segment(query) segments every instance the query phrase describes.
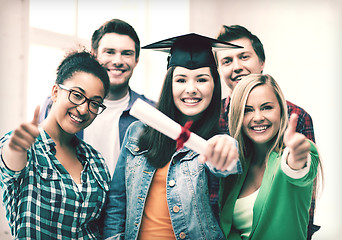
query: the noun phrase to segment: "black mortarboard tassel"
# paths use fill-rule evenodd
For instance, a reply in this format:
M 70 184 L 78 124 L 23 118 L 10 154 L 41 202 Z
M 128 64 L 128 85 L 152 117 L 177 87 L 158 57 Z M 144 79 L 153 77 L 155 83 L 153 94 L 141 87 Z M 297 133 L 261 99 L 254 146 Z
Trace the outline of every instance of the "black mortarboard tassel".
M 193 33 L 183 35 L 159 41 L 142 47 L 142 49 L 150 49 L 159 50 L 170 53 L 167 68 L 174 66 L 179 66 L 184 67 L 191 70 L 203 67 L 217 67 L 216 62 L 213 55 L 212 48 L 243 48 L 239 46 L 215 39 Z

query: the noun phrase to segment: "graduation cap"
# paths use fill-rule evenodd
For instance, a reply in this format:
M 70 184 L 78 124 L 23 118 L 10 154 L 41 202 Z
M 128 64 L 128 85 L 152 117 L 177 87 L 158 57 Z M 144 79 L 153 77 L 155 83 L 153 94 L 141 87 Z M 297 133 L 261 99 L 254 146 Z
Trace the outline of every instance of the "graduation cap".
M 142 47 L 142 49 L 152 49 L 161 51 L 165 52 L 169 52 L 169 55 L 167 68 L 174 66 L 179 66 L 184 67 L 191 70 L 203 67 L 217 67 L 215 59 L 212 52 L 213 48 L 219 49 L 236 48 L 243 48 L 243 47 L 225 42 L 223 41 L 192 33 L 183 35 L 162 40 Z

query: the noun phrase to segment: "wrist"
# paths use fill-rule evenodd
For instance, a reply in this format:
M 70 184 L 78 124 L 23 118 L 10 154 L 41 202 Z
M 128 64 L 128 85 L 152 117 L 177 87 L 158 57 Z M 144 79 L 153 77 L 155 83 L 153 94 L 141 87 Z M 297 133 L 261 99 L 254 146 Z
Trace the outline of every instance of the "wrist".
M 294 169 L 288 164 L 289 150 L 288 148 L 285 148 L 282 156 L 281 163 L 281 167 L 284 173 L 288 176 L 295 179 L 298 179 L 303 177 L 309 172 L 311 163 L 311 155 L 309 154 L 306 162 L 303 162 L 301 168 L 297 169 Z

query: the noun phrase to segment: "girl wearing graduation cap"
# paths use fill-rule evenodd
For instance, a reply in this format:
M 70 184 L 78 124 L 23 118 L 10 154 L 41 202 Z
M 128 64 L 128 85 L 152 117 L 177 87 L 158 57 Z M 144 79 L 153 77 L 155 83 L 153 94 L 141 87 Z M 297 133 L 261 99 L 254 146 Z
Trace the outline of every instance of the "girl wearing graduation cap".
M 212 46 L 236 47 L 232 45 L 195 34 L 190 34 L 157 42 L 143 48 L 150 49 L 170 49 L 167 71 L 157 108 L 172 119 L 182 125 L 190 126 L 189 130 L 208 140 L 209 144 L 203 156 L 185 147 L 177 150 L 175 141 L 139 121 L 134 123 L 128 128 L 111 185 L 105 219 L 104 234 L 104 239 L 225 239 L 223 234 L 212 210 L 209 199 L 208 182 L 210 177 L 214 175 L 223 177 L 241 172 L 236 141 L 227 135 L 219 135 L 219 126 L 221 91 L 220 81 L 212 51 Z

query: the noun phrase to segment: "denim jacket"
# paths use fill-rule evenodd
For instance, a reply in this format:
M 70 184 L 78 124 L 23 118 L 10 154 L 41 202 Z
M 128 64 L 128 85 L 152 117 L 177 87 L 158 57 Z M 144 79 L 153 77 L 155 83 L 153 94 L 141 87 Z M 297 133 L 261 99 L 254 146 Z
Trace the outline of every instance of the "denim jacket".
M 205 164 L 200 163 L 196 160 L 199 155 L 186 147 L 174 153 L 170 162 L 167 177 L 167 184 L 166 188 L 167 198 L 171 220 L 176 239 L 216 239 L 224 239 L 224 236 L 210 206 L 208 190 L 208 175 L 213 173 L 218 176 L 226 176 L 237 173 L 241 173 L 241 165 L 239 161 L 231 171 L 220 172 Z M 137 145 L 139 136 L 145 126 L 140 122 L 136 122 L 131 124 L 127 131 L 110 188 L 108 204 L 105 210 L 104 239 L 137 239 L 142 218 L 145 204 L 151 182 L 156 169 L 148 163 L 144 155 L 147 151 L 141 151 Z M 175 205 L 177 210 L 173 211 Z

